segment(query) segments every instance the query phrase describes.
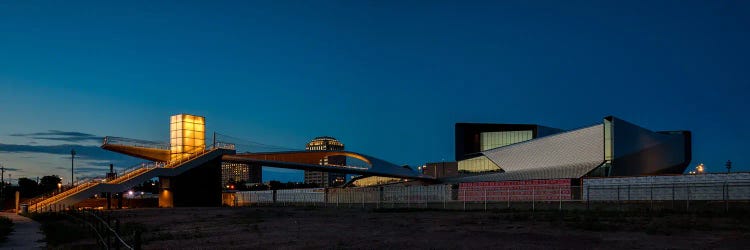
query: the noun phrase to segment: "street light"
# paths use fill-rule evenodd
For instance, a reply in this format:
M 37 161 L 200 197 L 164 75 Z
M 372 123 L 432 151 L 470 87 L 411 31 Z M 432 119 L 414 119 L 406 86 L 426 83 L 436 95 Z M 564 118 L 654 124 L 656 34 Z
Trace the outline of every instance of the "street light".
M 58 193 L 61 193 L 61 190 L 62 184 L 63 183 L 59 182 L 57 184 L 58 189 Z
M 731 169 L 732 162 L 729 160 L 728 160 L 725 165 L 727 169 L 727 173 L 730 173 Z
M 71 187 L 73 186 L 74 182 L 74 158 L 76 154 L 75 150 L 73 149 L 71 149 Z

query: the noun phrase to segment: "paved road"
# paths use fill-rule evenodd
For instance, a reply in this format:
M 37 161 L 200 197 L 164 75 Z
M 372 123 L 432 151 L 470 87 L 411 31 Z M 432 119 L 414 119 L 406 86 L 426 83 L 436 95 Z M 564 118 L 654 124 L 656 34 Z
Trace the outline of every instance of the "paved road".
M 14 222 L 13 230 L 5 243 L 0 244 L 0 249 L 41 249 L 45 248 L 45 243 L 41 241 L 44 237 L 40 230 L 40 224 L 26 217 L 21 216 L 14 213 L 9 213 L 1 212 L 0 216 L 4 216 L 9 218 Z

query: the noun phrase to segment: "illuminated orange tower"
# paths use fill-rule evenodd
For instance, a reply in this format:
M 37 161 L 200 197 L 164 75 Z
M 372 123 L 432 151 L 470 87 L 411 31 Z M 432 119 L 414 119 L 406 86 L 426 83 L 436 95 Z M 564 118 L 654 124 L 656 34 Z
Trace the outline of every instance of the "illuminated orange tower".
M 204 150 L 206 145 L 205 142 L 205 118 L 201 116 L 197 116 L 188 114 L 178 114 L 171 116 L 170 122 L 170 162 L 179 160 L 189 156 L 193 153 Z

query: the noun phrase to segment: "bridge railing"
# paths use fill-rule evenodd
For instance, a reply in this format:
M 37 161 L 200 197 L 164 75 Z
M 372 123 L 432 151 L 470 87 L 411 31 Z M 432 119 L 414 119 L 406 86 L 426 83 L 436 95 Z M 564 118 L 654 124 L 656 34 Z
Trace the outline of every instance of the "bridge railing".
M 80 192 L 86 189 L 91 186 L 99 184 L 95 182 L 85 182 L 59 193 L 58 193 L 34 203 L 29 203 L 29 208 L 33 211 L 39 211 L 39 209 L 43 209 L 65 198 Z
M 153 169 L 162 167 L 166 164 L 162 162 L 149 162 L 147 163 L 142 163 L 126 169 L 122 170 L 117 176 L 110 180 L 105 181 L 108 183 L 121 183 L 131 179 L 139 175 L 144 172 Z
M 223 142 L 217 142 L 214 144 L 208 145 L 203 148 L 199 148 L 189 152 L 185 155 L 180 156 L 177 160 L 173 159 L 163 167 L 168 168 L 173 168 L 193 159 L 218 149 L 222 149 L 235 150 L 235 144 Z
M 103 145 L 118 145 L 138 147 L 151 148 L 169 150 L 171 146 L 167 143 L 150 141 L 146 140 L 135 139 L 120 137 L 108 136 L 103 137 Z

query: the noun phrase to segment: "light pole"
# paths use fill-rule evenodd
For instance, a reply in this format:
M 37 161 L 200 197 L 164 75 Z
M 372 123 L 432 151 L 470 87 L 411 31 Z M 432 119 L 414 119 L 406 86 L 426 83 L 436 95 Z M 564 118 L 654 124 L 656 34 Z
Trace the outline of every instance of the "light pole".
M 73 186 L 74 182 L 74 158 L 76 154 L 75 150 L 73 149 L 71 149 L 71 187 Z
M 62 183 L 60 182 L 59 181 L 57 185 L 58 189 L 58 193 L 62 193 L 61 192 Z
M 730 173 L 731 169 L 732 162 L 728 160 L 725 165 L 727 169 L 727 173 Z

